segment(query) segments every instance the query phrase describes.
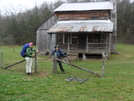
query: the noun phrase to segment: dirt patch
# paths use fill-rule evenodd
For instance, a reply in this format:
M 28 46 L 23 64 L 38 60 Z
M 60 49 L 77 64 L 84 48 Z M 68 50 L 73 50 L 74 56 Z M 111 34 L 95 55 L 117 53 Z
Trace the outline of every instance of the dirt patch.
M 26 78 L 25 81 L 29 81 L 33 80 L 33 78 Z
M 47 77 L 49 74 L 49 72 L 40 72 L 34 75 L 36 76 L 43 77 Z

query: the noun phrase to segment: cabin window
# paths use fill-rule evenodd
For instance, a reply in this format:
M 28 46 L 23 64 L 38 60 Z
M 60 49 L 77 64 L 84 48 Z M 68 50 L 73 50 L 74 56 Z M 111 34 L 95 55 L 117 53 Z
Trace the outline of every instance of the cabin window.
M 72 35 L 70 34 L 63 34 L 63 42 L 64 44 L 68 44 L 68 40 L 70 44 L 72 43 Z M 68 39 L 68 38 L 69 38 L 70 39 Z
M 100 34 L 95 34 L 95 43 L 100 43 L 101 38 Z

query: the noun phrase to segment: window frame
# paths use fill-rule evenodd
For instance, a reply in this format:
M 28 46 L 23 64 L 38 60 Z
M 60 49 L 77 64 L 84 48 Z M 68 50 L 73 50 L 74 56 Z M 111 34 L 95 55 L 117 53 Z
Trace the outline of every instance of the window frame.
M 101 43 L 101 34 L 98 33 L 94 35 L 94 43 Z
M 63 34 L 63 44 L 66 44 L 68 44 L 68 42 L 68 41 L 67 42 L 67 43 L 65 42 L 65 35 L 69 36 L 70 38 L 69 42 L 70 41 L 69 44 L 71 44 L 72 44 L 72 34 Z M 67 40 L 69 39 L 68 38 L 67 36 Z

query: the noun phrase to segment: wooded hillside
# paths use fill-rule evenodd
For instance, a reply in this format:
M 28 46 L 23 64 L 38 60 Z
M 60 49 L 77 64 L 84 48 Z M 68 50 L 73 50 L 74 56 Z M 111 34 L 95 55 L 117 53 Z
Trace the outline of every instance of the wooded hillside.
M 39 24 L 47 19 L 53 14 L 53 10 L 63 3 L 64 2 L 60 0 L 54 3 L 49 3 L 49 4 L 45 2 L 39 7 L 35 6 L 34 8 L 30 10 L 26 10 L 25 12 L 20 12 L 17 14 L 11 10 L 12 11 L 8 11 L 6 15 L 4 15 L 4 16 L 0 14 L 0 45 L 11 45 L 9 44 L 21 45 L 28 42 L 33 42 L 35 45 L 36 39 L 36 34 L 35 29 Z M 118 0 L 117 5 L 117 13 L 118 17 L 117 19 L 118 23 L 117 42 L 120 43 L 126 43 L 133 44 L 134 42 L 134 23 L 133 25 L 134 19 L 134 2 L 130 2 L 130 0 Z M 65 2 L 89 2 L 93 0 L 91 0 L 68 0 Z M 105 1 L 110 1 L 108 0 L 102 0 Z

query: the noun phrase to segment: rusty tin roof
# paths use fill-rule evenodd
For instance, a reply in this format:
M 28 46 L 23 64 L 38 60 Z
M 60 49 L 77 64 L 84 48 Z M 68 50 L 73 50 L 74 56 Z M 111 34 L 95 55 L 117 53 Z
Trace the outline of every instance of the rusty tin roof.
M 68 32 L 66 33 L 71 32 L 113 32 L 113 23 L 109 20 L 83 20 L 75 21 L 77 20 L 73 21 L 75 20 L 71 21 L 59 21 L 51 28 L 47 31 L 47 32 L 51 34 L 52 33 L 57 33 Z
M 109 1 L 107 2 L 94 2 L 80 3 L 65 3 L 60 6 L 56 9 L 54 10 L 55 12 L 60 11 L 80 11 L 95 10 L 112 10 L 113 8 L 113 3 Z

